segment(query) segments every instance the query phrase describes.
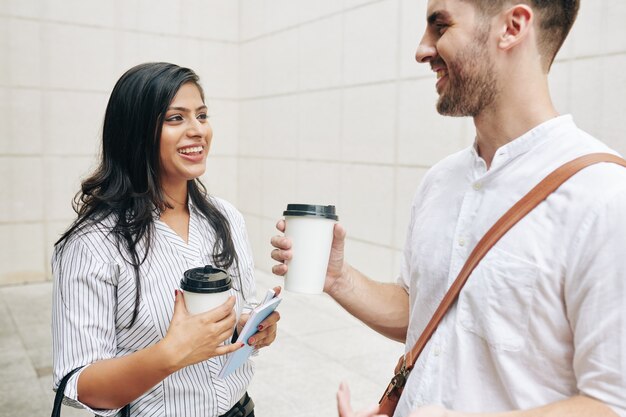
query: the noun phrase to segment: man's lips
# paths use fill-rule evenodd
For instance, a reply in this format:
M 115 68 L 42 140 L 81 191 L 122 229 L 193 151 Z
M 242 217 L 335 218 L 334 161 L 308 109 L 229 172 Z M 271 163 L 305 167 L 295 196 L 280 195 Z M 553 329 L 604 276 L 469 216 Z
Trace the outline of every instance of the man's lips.
M 443 83 L 447 80 L 448 74 L 447 68 L 443 67 L 433 67 L 433 71 L 435 71 L 437 76 L 436 89 L 439 91 Z

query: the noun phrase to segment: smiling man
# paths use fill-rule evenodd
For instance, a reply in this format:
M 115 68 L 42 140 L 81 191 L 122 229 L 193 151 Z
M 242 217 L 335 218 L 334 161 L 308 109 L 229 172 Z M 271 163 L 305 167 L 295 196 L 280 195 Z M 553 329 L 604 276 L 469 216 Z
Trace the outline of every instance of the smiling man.
M 501 238 L 475 269 L 456 302 L 429 341 L 408 378 L 395 417 L 537 417 L 626 417 L 626 255 L 626 168 L 601 162 L 576 174 Z M 376 282 L 350 266 L 344 259 L 345 229 L 337 224 L 324 290 L 355 316 L 386 337 L 405 342 L 407 350 L 411 349 L 478 241 L 508 209 L 553 170 L 572 159 L 594 152 L 616 153 L 577 127 L 570 115 L 560 115 L 552 102 L 548 87 L 548 73 L 555 56 L 574 23 L 580 2 L 573 0 L 429 0 L 427 12 L 427 26 L 415 59 L 436 71 L 437 109 L 443 115 L 472 117 L 476 128 L 475 144 L 435 164 L 425 176 L 413 200 L 402 265 L 396 284 Z M 273 267 L 275 274 L 284 275 L 293 252 L 288 238 L 275 236 L 272 258 L 283 263 Z M 341 386 L 338 396 L 341 417 L 366 417 L 379 415 L 377 409 L 352 412 L 347 387 Z

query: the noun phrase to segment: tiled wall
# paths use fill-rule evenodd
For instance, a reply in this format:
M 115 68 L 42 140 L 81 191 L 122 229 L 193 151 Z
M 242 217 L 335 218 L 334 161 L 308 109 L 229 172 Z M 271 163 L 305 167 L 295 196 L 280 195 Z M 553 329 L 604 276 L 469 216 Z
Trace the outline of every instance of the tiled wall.
M 398 269 L 400 249 L 403 245 L 410 201 L 424 171 L 444 156 L 473 142 L 472 120 L 440 117 L 435 110 L 435 76 L 427 66 L 416 64 L 413 57 L 425 24 L 426 0 L 326 0 L 322 1 L 266 0 L 241 0 L 240 74 L 240 126 L 239 207 L 246 215 L 259 267 L 267 271 L 271 267 L 269 237 L 275 233 L 274 225 L 289 201 L 334 204 L 348 232 L 347 254 L 350 262 L 378 280 L 394 280 Z M 626 95 L 626 30 L 621 23 L 626 19 L 626 2 L 622 0 L 583 0 L 578 22 L 553 68 L 551 80 L 555 101 L 561 113 L 573 113 L 577 124 L 626 154 L 626 114 L 624 103 Z
M 0 200 L 0 284 L 48 279 L 51 244 L 74 217 L 69 204 L 82 176 L 94 165 L 105 102 L 115 81 L 129 66 L 146 61 L 169 61 L 194 68 L 203 79 L 215 134 L 206 180 L 212 192 L 235 203 L 246 217 L 258 267 L 267 271 L 271 267 L 269 239 L 275 232 L 274 225 L 289 201 L 335 204 L 349 235 L 347 250 L 350 262 L 379 280 L 392 280 L 397 272 L 411 197 L 425 170 L 440 158 L 472 143 L 473 126 L 470 120 L 440 117 L 435 110 L 434 76 L 427 66 L 416 65 L 413 54 L 423 31 L 426 0 L 114 0 L 0 0 Z M 572 113 L 579 125 L 626 155 L 626 114 L 623 103 L 626 92 L 626 32 L 626 0 L 583 0 L 579 18 L 552 71 L 551 82 L 555 101 L 561 113 Z
M 210 166 L 205 181 L 215 193 L 235 200 L 237 193 L 238 67 L 239 7 L 235 0 L 123 0 L 107 1 L 85 0 L 1 0 L 0 5 L 0 201 L 0 285 L 49 279 L 49 261 L 53 243 L 74 217 L 70 202 L 79 187 L 80 180 L 95 164 L 105 106 L 114 83 L 125 70 L 138 63 L 149 61 L 169 61 L 193 68 L 200 76 L 206 93 L 215 132 Z

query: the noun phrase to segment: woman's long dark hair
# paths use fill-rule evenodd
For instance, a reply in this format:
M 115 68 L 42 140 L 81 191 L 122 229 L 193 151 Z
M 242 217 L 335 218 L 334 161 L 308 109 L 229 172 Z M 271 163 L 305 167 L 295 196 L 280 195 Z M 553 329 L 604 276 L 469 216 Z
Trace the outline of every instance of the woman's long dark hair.
M 186 83 L 192 83 L 197 86 L 204 102 L 204 95 L 197 76 L 192 70 L 168 63 L 146 63 L 130 68 L 117 82 L 111 94 L 106 110 L 103 127 L 101 156 L 99 166 L 81 185 L 81 191 L 75 196 L 73 205 L 78 217 L 55 244 L 60 246 L 60 251 L 69 237 L 80 232 L 86 227 L 100 222 L 111 215 L 115 224 L 111 231 L 121 255 L 134 268 L 136 288 L 134 313 L 129 327 L 133 325 L 137 317 L 141 290 L 139 267 L 145 261 L 151 246 L 154 230 L 154 214 L 169 208 L 159 181 L 161 171 L 159 149 L 163 121 L 167 109 L 181 86 Z M 216 243 L 213 249 L 213 258 L 216 266 L 226 269 L 238 262 L 229 224 L 226 218 L 207 196 L 206 187 L 197 179 L 188 181 L 188 196 L 207 219 L 216 233 Z

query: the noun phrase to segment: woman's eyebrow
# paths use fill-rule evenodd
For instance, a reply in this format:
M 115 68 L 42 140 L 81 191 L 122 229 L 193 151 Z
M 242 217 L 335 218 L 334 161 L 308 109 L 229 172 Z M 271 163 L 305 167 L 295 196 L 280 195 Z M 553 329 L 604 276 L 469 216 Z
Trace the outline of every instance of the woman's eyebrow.
M 168 111 L 171 110 L 175 110 L 180 111 L 187 112 L 191 111 L 189 109 L 185 107 L 174 106 L 172 107 L 168 107 Z M 208 107 L 205 105 L 203 105 L 196 108 L 196 111 L 202 110 L 206 110 Z

